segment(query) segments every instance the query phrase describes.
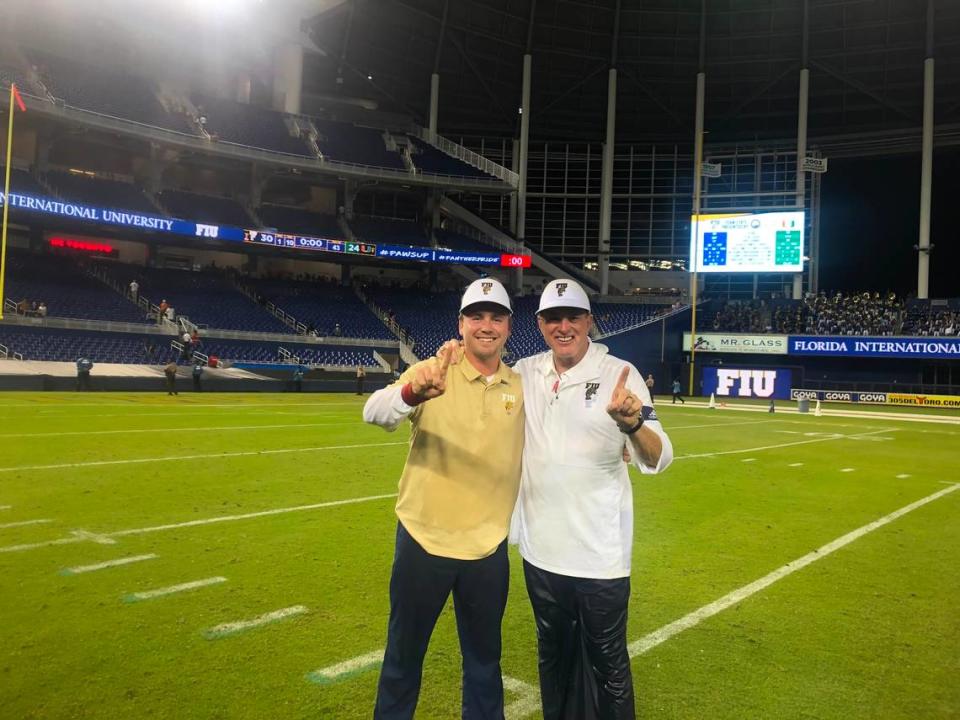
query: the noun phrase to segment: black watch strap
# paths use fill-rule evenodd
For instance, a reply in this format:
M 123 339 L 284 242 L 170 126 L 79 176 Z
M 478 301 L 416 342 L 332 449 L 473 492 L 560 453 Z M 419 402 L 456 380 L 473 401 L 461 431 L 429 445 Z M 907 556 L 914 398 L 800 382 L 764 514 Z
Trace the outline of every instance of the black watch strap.
M 636 425 L 628 429 L 620 429 L 621 432 L 627 435 L 632 435 L 641 429 L 645 421 L 641 414 L 640 419 Z

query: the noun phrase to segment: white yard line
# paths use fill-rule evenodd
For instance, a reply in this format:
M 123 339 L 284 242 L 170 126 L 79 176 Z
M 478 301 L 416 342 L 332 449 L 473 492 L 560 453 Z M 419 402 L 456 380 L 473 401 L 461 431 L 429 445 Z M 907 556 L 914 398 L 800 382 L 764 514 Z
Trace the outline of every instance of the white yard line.
M 632 658 L 645 653 L 679 633 L 696 626 L 701 622 L 742 601 L 782 579 L 829 555 L 862 537 L 925 505 L 960 489 L 960 484 L 956 484 L 927 496 L 846 534 L 756 580 L 641 638 L 628 646 L 629 653 Z
M 895 477 L 898 479 L 906 479 L 912 476 L 909 474 L 899 474 Z
M 209 639 L 214 639 L 236 634 L 243 631 L 309 612 L 307 607 L 299 605 L 270 612 L 252 619 L 221 624 L 206 630 L 203 635 Z
M 866 411 L 831 409 L 822 409 L 823 417 L 832 417 L 862 419 L 887 420 L 910 422 L 925 422 L 945 424 L 960 424 L 960 418 L 946 415 L 930 415 L 876 411 Z M 721 413 L 725 411 L 746 412 L 758 412 L 769 413 L 768 407 L 753 405 L 739 405 L 733 404 L 711 410 L 710 413 Z M 781 400 L 782 405 L 777 406 L 777 413 L 796 415 L 807 415 L 811 418 L 815 417 L 812 412 L 805 414 L 798 413 L 791 401 Z M 688 402 L 691 410 L 703 410 L 708 408 L 708 404 L 704 402 Z
M 129 529 L 100 534 L 90 533 L 82 530 L 74 531 L 69 537 L 40 542 L 0 547 L 0 552 L 16 552 L 52 546 L 70 544 L 91 540 L 95 538 L 105 538 L 109 540 L 116 537 L 145 534 L 182 528 L 200 526 L 296 512 L 368 502 L 396 497 L 396 493 L 369 496 L 260 511 L 237 515 L 219 516 L 157 526 Z
M 153 590 L 131 593 L 124 597 L 124 602 L 133 602 L 156 598 L 222 583 L 227 581 L 227 578 L 218 576 L 195 581 L 188 582 Z
M 3 529 L 40 524 L 44 524 L 52 522 L 52 519 L 31 519 L 33 520 L 20 521 L 3 524 L 0 524 L 0 529 Z
M 843 468 L 839 471 L 843 473 L 848 473 L 856 471 L 855 470 L 855 468 Z
M 12 508 L 12 506 L 10 505 L 0 505 L 0 510 L 8 510 Z
M 720 422 L 704 424 L 691 425 L 671 426 L 667 428 L 670 432 L 677 430 L 713 427 L 725 427 L 747 425 L 762 424 L 772 422 L 769 420 L 764 420 L 762 421 L 725 422 Z
M 695 626 L 726 609 L 743 601 L 780 580 L 831 554 L 862 537 L 925 505 L 960 489 L 960 483 L 950 483 L 949 487 L 920 499 L 842 536 L 756 580 L 642 637 L 627 646 L 631 659 L 644 654 L 678 634 Z M 315 682 L 328 683 L 349 678 L 353 674 L 378 666 L 382 660 L 384 649 L 380 649 L 310 673 L 308 677 Z M 540 709 L 538 693 L 532 694 L 533 685 L 504 676 L 504 688 L 525 694 L 505 709 L 507 720 L 521 720 Z
M 861 437 L 890 432 L 897 432 L 896 428 L 891 428 L 865 433 L 860 433 L 853 435 L 841 435 L 839 434 L 807 440 L 784 443 L 779 444 L 734 450 L 676 456 L 675 460 L 710 457 L 760 451 L 800 445 L 846 439 L 857 439 Z
M 61 571 L 61 574 L 68 575 L 72 575 L 96 571 L 103 569 L 121 566 L 156 558 L 158 557 L 155 553 L 125 557 L 90 565 L 78 566 L 67 568 Z
M 107 435 L 152 433 L 226 431 L 236 431 L 272 429 L 299 428 L 340 425 L 344 422 L 321 422 L 319 423 L 295 423 L 237 426 L 219 426 L 171 427 L 139 429 L 93 430 L 31 433 L 0 434 L 0 439 L 11 438 L 24 438 Z
M 0 467 L 0 473 L 24 471 L 109 466 L 163 462 L 179 462 L 187 460 L 212 459 L 223 459 L 240 457 L 257 456 L 353 449 L 409 445 L 407 441 L 394 442 L 370 443 L 343 445 L 246 451 L 158 457 L 66 463 L 4 467 Z
M 797 462 L 795 463 L 791 463 L 787 466 L 792 467 L 800 467 L 804 465 L 805 464 L 801 462 Z

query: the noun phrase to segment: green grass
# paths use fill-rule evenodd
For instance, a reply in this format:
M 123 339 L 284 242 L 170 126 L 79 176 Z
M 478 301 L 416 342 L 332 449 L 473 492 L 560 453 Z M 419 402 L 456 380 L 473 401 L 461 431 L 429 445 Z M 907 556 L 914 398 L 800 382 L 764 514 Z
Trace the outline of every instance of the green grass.
M 176 524 L 180 527 L 113 536 L 114 545 L 85 541 L 0 553 L 0 718 L 367 718 L 371 713 L 377 676 L 375 668 L 326 685 L 310 681 L 307 674 L 384 646 L 395 520 L 392 497 L 188 527 L 190 521 L 394 493 L 405 455 L 406 427 L 391 435 L 360 422 L 361 399 L 348 395 L 191 395 L 8 393 L 0 397 L 0 507 L 0 525 L 41 518 L 53 522 L 0 529 L 0 548 L 67 538 L 74 529 L 105 534 Z M 960 716 L 960 491 L 926 504 L 653 648 L 632 661 L 641 718 L 948 718 Z M 635 640 L 871 521 L 960 481 L 960 425 L 681 408 L 661 403 L 658 409 L 679 456 L 726 453 L 678 460 L 663 476 L 635 476 L 636 533 L 629 639 Z M 459 718 L 459 651 L 450 607 L 442 614 L 428 654 L 418 718 Z M 511 549 L 512 585 L 504 626 L 504 674 L 536 686 L 535 632 L 516 553 Z M 309 612 L 227 637 L 207 638 L 211 627 L 300 604 Z M 125 602 L 134 593 L 217 576 L 228 581 L 156 599 Z M 76 575 L 61 574 L 65 568 L 151 553 L 158 558 Z M 147 458 L 150 462 L 82 465 Z M 78 462 L 78 468 L 36 468 Z

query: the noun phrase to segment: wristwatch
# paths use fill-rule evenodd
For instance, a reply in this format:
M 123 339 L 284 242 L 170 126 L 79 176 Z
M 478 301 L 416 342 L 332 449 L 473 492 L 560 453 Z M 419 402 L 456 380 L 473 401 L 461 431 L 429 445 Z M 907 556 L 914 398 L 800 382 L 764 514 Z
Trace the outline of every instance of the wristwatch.
M 626 429 L 620 428 L 621 432 L 626 435 L 632 435 L 641 429 L 644 424 L 645 420 L 641 415 L 636 425 L 630 428 Z

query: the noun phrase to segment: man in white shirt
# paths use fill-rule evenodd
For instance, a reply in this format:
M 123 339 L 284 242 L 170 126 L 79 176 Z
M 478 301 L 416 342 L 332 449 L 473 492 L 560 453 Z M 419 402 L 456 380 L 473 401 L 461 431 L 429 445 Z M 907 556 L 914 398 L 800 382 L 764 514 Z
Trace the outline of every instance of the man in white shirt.
M 521 488 L 510 535 L 519 541 L 527 588 L 537 625 L 541 696 L 545 720 L 635 718 L 633 687 L 626 638 L 633 531 L 633 497 L 625 457 L 643 473 L 659 473 L 672 462 L 673 448 L 656 415 L 644 380 L 632 364 L 609 355 L 606 347 L 589 341 L 592 319 L 589 300 L 581 287 L 571 280 L 554 280 L 545 287 L 538 310 L 538 325 L 550 351 L 518 361 L 514 369 L 523 379 L 526 419 Z

